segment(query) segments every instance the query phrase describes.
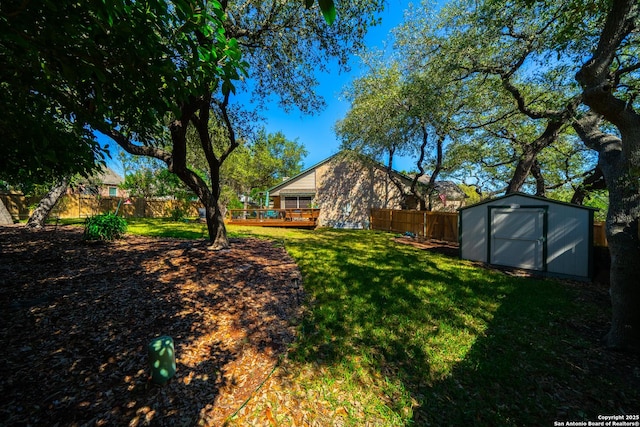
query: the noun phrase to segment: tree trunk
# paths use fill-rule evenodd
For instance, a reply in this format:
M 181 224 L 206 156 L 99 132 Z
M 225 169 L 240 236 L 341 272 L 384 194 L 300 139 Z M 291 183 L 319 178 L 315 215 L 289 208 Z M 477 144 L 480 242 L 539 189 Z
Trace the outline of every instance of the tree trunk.
M 630 166 L 630 162 L 625 158 L 624 153 L 619 153 L 617 161 L 609 155 L 601 153 L 599 161 L 607 183 L 615 182 L 615 185 L 609 185 L 609 208 L 606 223 L 606 233 L 611 259 L 610 282 L 610 292 L 612 308 L 612 318 L 610 330 L 605 337 L 605 343 L 608 347 L 620 349 L 631 348 L 640 349 L 640 288 L 638 280 L 640 276 L 640 241 L 638 233 L 638 222 L 640 218 L 640 195 L 637 188 L 638 176 L 634 178 Z
M 226 231 L 226 227 L 224 223 L 224 216 L 223 216 L 221 207 L 217 201 L 213 207 L 206 205 L 206 216 L 207 226 L 211 242 L 209 249 L 212 250 L 220 250 L 229 249 L 230 245 Z
M 640 134 L 626 134 L 627 138 L 626 144 L 615 135 L 606 134 L 599 130 L 600 117 L 591 113 L 573 125 L 575 129 L 586 145 L 599 151 L 599 167 L 609 190 L 609 206 L 606 224 L 606 232 L 611 259 L 610 282 L 610 292 L 612 308 L 612 319 L 610 329 L 604 339 L 606 345 L 610 348 L 622 349 L 629 348 L 640 348 L 640 287 L 637 282 L 640 275 L 640 239 L 638 225 L 640 218 L 640 192 L 638 185 L 640 180 L 624 148 L 632 146 L 640 147 Z
M 224 214 L 219 202 L 220 195 L 221 191 L 220 186 L 220 164 L 215 162 L 210 163 L 211 185 L 212 190 L 207 200 L 201 200 L 205 206 L 206 210 L 206 216 L 207 226 L 211 244 L 210 242 L 209 250 L 222 250 L 230 248 L 230 243 L 226 231 L 226 227 L 224 223 Z
M 592 128 L 573 126 L 579 131 L 591 130 L 583 140 L 590 146 L 598 147 L 600 164 L 609 190 L 609 208 L 606 225 L 607 237 L 611 256 L 610 289 L 612 308 L 611 328 L 605 338 L 607 346 L 615 348 L 640 348 L 640 284 L 638 280 L 640 276 L 640 238 L 638 226 L 640 219 L 640 116 L 633 105 L 615 95 L 620 76 L 613 73 L 624 72 L 625 67 L 612 66 L 629 34 L 637 29 L 638 0 L 614 0 L 611 4 L 595 50 L 591 59 L 584 64 L 575 76 L 582 89 L 583 101 L 593 111 L 615 126 L 619 132 L 620 138 L 592 129 L 600 123 L 595 114 L 587 115 L 584 119 Z M 633 67 L 625 69 L 630 71 Z
M 536 191 L 535 195 L 539 197 L 546 197 L 546 193 L 544 177 L 537 159 L 533 164 L 531 170 L 532 175 L 536 182 Z
M 612 316 L 611 327 L 605 338 L 605 342 L 608 347 L 621 349 L 628 348 L 640 349 L 640 288 L 638 280 L 640 276 L 640 243 L 638 235 L 638 222 L 640 218 L 640 204 L 638 200 L 638 191 L 632 189 L 630 185 L 622 185 L 609 188 L 609 211 L 606 223 L 606 232 L 611 259 L 610 282 L 610 291 L 612 307 Z M 630 179 L 631 175 L 628 171 L 624 171 L 618 175 L 620 180 Z M 608 183 L 611 177 L 608 173 L 606 177 Z
M 556 120 L 550 120 L 547 124 L 544 132 L 537 139 L 530 143 L 523 145 L 523 153 L 514 171 L 514 174 L 507 187 L 506 194 L 508 194 L 520 191 L 532 169 L 535 165 L 537 161 L 537 155 L 544 149 L 556 141 L 559 133 L 568 119 L 561 118 Z
M 509 182 L 505 193 L 509 194 L 520 191 L 526 180 L 536 159 L 537 152 L 533 152 L 527 149 L 523 154 L 515 168 L 513 176 Z
M 57 202 L 65 193 L 70 181 L 70 177 L 63 177 L 59 182 L 55 184 L 47 194 L 42 198 L 30 217 L 27 223 L 27 228 L 33 230 L 38 229 L 42 229 L 45 225 L 46 220 Z

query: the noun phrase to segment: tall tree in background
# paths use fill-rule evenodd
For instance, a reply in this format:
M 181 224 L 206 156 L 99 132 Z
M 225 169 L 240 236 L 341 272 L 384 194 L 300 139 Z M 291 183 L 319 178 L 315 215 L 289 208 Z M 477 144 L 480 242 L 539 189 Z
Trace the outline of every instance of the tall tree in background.
M 355 80 L 345 92 L 346 97 L 351 103 L 351 108 L 344 119 L 337 123 L 336 129 L 344 147 L 358 151 L 378 159 L 385 157 L 390 179 L 396 184 L 401 193 L 405 190 L 391 173 L 394 156 L 410 155 L 417 159 L 415 165 L 417 173 L 413 175 L 413 180 L 409 191 L 430 209 L 432 194 L 435 188 L 435 182 L 443 168 L 444 162 L 445 145 L 455 130 L 458 112 L 463 106 L 457 102 L 451 102 L 449 97 L 458 87 L 442 85 L 440 79 L 427 71 L 403 73 L 399 62 L 392 62 L 387 59 L 379 59 L 370 65 L 370 71 L 364 76 Z M 426 174 L 428 167 L 430 172 L 427 184 L 418 185 L 419 179 Z M 405 64 L 405 68 L 413 69 Z
M 507 193 L 521 190 L 529 176 L 534 175 L 538 194 L 544 194 L 538 157 L 543 150 L 553 144 L 570 125 L 570 120 L 579 102 L 578 89 L 566 79 L 558 81 L 556 69 L 551 69 L 544 44 L 558 25 L 558 18 L 561 8 L 533 7 L 526 9 L 507 7 L 499 1 L 487 1 L 479 3 L 460 2 L 447 5 L 435 25 L 418 14 L 399 31 L 402 40 L 409 40 L 402 46 L 411 53 L 402 57 L 413 59 L 415 69 L 423 68 L 429 64 L 437 64 L 439 69 L 430 66 L 433 71 L 428 75 L 445 75 L 447 79 L 440 79 L 443 85 L 456 85 L 461 88 L 448 102 L 465 103 L 463 122 L 473 139 L 483 132 L 485 141 L 502 141 L 510 146 L 511 159 L 503 159 L 492 164 L 510 166 L 510 178 L 506 186 Z M 548 92 L 550 85 L 560 89 L 551 96 Z M 484 108 L 468 108 L 483 102 Z M 421 35 L 416 43 L 411 43 L 417 33 Z
M 342 142 L 342 147 L 362 153 L 373 159 L 380 160 L 386 164 L 389 172 L 393 166 L 394 156 L 417 154 L 418 150 L 415 144 L 419 137 L 419 129 L 410 115 L 411 104 L 403 92 L 404 88 L 401 74 L 397 63 L 388 65 L 381 60 L 369 58 L 369 72 L 364 76 L 354 80 L 349 87 L 344 90 L 344 96 L 351 104 L 350 109 L 345 117 L 336 124 L 336 132 Z M 400 192 L 405 190 L 399 185 Z
M 263 128 L 254 136 L 253 140 L 240 146 L 229 158 L 222 171 L 223 185 L 228 186 L 235 195 L 244 195 L 245 207 L 249 196 L 253 197 L 259 192 L 266 190 L 284 179 L 299 174 L 302 169 L 302 161 L 307 152 L 302 145 L 295 141 L 287 140 L 284 134 L 280 132 L 269 134 Z
M 436 27 L 431 26 L 430 37 L 439 37 L 438 50 L 442 63 L 453 80 L 497 86 L 503 94 L 494 98 L 498 101 L 510 96 L 513 109 L 523 121 L 530 121 L 539 130 L 535 139 L 530 139 L 529 149 L 523 146 L 521 154 L 514 150 L 517 159 L 507 191 L 518 188 L 523 176 L 533 173 L 536 185 L 546 172 L 542 169 L 544 156 L 554 150 L 557 156 L 576 151 L 560 149 L 563 140 L 558 138 L 572 126 L 585 145 L 598 153 L 598 161 L 609 191 L 609 205 L 607 229 L 612 262 L 611 274 L 612 324 L 605 341 L 609 347 L 638 347 L 640 342 L 640 289 L 638 285 L 640 246 L 638 227 L 640 215 L 640 116 L 637 111 L 640 76 L 639 4 L 634 0 L 573 0 L 566 2 L 485 0 L 480 2 L 462 1 L 447 6 Z M 511 125 L 491 131 L 498 137 L 513 135 Z M 482 116 L 497 124 L 502 118 L 492 109 Z M 421 54 L 420 36 L 412 34 L 416 49 L 408 56 Z

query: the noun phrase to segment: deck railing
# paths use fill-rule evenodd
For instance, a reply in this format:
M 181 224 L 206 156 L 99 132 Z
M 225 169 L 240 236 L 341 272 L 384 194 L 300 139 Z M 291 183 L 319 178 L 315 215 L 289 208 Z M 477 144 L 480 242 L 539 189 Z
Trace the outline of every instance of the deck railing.
M 292 227 L 301 226 L 314 226 L 316 225 L 320 210 L 308 208 L 302 208 L 298 209 L 232 209 L 228 211 L 228 223 L 241 224 L 248 224 L 268 226 L 288 226 Z

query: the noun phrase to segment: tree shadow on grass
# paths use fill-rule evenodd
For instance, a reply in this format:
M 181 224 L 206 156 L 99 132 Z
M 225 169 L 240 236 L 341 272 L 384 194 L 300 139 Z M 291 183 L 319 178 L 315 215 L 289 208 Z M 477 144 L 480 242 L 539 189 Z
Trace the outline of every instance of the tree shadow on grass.
M 304 276 L 306 290 L 312 298 L 310 314 L 303 319 L 301 336 L 294 346 L 292 357 L 299 362 L 335 367 L 350 359 L 367 360 L 361 367 L 368 370 L 372 378 L 381 376 L 398 385 L 410 395 L 411 403 L 399 396 L 388 397 L 385 404 L 396 413 L 410 409 L 414 425 L 550 425 L 555 420 L 596 420 L 599 413 L 633 413 L 633 402 L 639 398 L 637 387 L 611 375 L 599 360 L 608 360 L 599 343 L 576 337 L 576 325 L 589 324 L 599 308 L 576 305 L 574 292 L 558 281 L 515 277 L 475 267 L 470 263 L 402 245 L 392 246 L 391 236 L 383 237 L 377 233 L 326 230 L 308 237 L 313 240 L 313 253 L 309 253 L 308 244 L 290 240 L 286 246 L 298 261 Z M 635 359 L 626 364 L 632 372 Z
M 378 233 L 358 232 L 357 239 L 352 231 L 324 231 L 314 237 L 312 257 L 304 255 L 308 246 L 289 240 L 287 247 L 298 261 L 304 276 L 306 290 L 313 297 L 312 309 L 303 321 L 300 340 L 296 344 L 292 357 L 298 361 L 337 365 L 354 357 L 366 359 L 372 376 L 383 375 L 401 383 L 420 400 L 420 384 L 430 384 L 444 367 L 444 362 L 436 359 L 445 358 L 450 346 L 447 339 L 454 330 L 461 346 L 471 346 L 471 336 L 477 336 L 491 317 L 491 307 L 500 294 L 505 292 L 502 286 L 488 286 L 459 270 L 457 261 L 394 244 L 389 237 L 383 237 Z
M 88 244 L 80 240 L 81 230 L 68 228 L 29 234 L 23 229 L 1 228 L 2 241 L 0 273 L 1 338 L 5 349 L 5 360 L 0 369 L 0 391 L 6 398 L 0 406 L 0 417 L 5 425 L 37 424 L 170 425 L 194 425 L 204 416 L 211 421 L 216 400 L 233 382 L 242 385 L 244 379 L 231 376 L 227 370 L 250 350 L 274 364 L 279 354 L 293 338 L 290 322 L 295 315 L 300 296 L 287 279 L 295 267 L 283 252 L 273 252 L 269 242 L 248 241 L 227 252 L 210 252 L 199 242 L 129 237 L 125 240 L 106 244 Z M 178 367 L 175 377 L 162 387 L 148 382 L 147 343 L 158 335 L 171 335 L 175 341 Z
M 419 392 L 426 397 L 414 415 L 415 425 L 505 425 L 552 425 L 554 421 L 596 421 L 601 414 L 627 414 L 637 412 L 637 403 L 640 399 L 640 376 L 631 374 L 640 364 L 638 355 L 616 353 L 605 350 L 599 339 L 607 330 L 606 299 L 600 307 L 586 304 L 575 294 L 582 292 L 581 287 L 572 288 L 559 281 L 518 278 L 512 279 L 517 285 L 502 301 L 487 329 L 476 341 L 463 360 L 455 366 L 451 374 Z

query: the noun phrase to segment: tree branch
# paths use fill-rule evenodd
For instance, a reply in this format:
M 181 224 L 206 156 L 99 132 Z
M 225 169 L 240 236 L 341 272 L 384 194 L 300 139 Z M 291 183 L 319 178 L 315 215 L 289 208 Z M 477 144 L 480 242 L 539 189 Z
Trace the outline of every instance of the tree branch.
M 603 119 L 602 116 L 592 111 L 590 111 L 581 118 L 572 122 L 572 126 L 578 135 L 587 147 L 599 152 L 603 152 L 622 151 L 622 143 L 621 139 L 614 135 L 603 132 L 599 129 Z
M 228 133 L 229 145 L 225 151 L 220 155 L 219 160 L 219 165 L 222 165 L 228 156 L 237 148 L 239 144 L 236 137 L 235 131 L 230 119 L 227 108 L 229 101 L 229 92 L 224 97 L 223 101 L 218 104 L 226 128 Z
M 122 133 L 106 125 L 94 124 L 93 127 L 105 135 L 109 137 L 128 153 L 133 155 L 154 157 L 168 164 L 171 160 L 171 154 L 164 150 L 156 147 L 144 145 L 137 145 L 133 143 Z

